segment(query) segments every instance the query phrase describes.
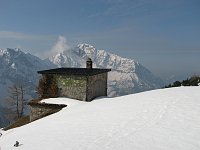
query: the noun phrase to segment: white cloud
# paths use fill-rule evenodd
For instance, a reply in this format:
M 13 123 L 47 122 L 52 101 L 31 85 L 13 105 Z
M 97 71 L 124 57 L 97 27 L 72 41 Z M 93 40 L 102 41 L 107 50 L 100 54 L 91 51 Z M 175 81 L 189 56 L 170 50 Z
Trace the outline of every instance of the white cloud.
M 56 42 L 50 51 L 46 52 L 45 52 L 42 54 L 44 59 L 45 58 L 46 58 L 51 56 L 62 52 L 67 51 L 71 48 L 70 47 L 67 41 L 66 37 L 60 35 L 59 37 L 58 35 L 58 38 Z
M 56 43 L 53 47 L 51 51 L 51 53 L 56 54 L 57 53 L 61 53 L 62 52 L 70 49 L 70 47 L 67 42 L 67 39 L 63 36 L 60 35 L 58 38 L 57 42 Z
M 6 38 L 19 39 L 26 39 L 31 37 L 25 34 L 16 32 L 8 31 L 0 31 L 0 38 Z
M 0 39 L 8 39 L 23 40 L 51 40 L 53 37 L 54 39 L 54 37 L 46 35 L 35 35 L 27 34 L 19 32 L 7 31 L 0 31 Z

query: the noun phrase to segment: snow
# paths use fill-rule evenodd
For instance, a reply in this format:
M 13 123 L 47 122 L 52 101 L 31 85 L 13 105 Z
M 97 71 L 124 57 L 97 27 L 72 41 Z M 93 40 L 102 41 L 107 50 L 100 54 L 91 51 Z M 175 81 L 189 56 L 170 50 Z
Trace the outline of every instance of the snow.
M 0 150 L 12 150 L 17 148 L 13 146 L 17 140 L 21 145 L 16 149 L 21 150 L 75 150 L 200 150 L 200 87 L 196 87 L 182 87 L 156 90 L 135 94 L 112 98 L 104 98 L 92 101 L 93 102 L 81 102 L 71 99 L 59 98 L 55 99 L 55 103 L 62 104 L 68 104 L 73 107 L 65 107 L 59 112 L 21 127 L 5 131 L 0 139 Z M 53 98 L 42 101 L 48 103 L 53 103 Z
M 86 105 L 87 102 L 77 100 L 68 98 L 47 98 L 49 99 L 45 99 L 41 101 L 41 103 L 56 104 L 63 104 L 67 105 L 68 108 L 74 106 L 79 105 L 85 103 Z

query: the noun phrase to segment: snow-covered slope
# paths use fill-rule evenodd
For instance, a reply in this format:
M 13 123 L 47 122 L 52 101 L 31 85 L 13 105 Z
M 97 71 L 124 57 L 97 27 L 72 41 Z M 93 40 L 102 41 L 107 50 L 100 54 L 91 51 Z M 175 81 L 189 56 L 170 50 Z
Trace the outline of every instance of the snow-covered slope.
M 49 61 L 53 63 L 59 67 L 85 67 L 85 62 L 87 57 L 90 57 L 93 61 L 93 66 L 99 68 L 109 68 L 113 70 L 109 73 L 108 82 L 109 86 L 108 91 L 109 96 L 123 95 L 133 93 L 144 91 L 157 88 L 163 86 L 163 81 L 159 78 L 154 76 L 151 72 L 136 61 L 131 59 L 123 58 L 117 55 L 107 52 L 104 50 L 97 50 L 92 46 L 88 44 L 81 44 L 76 47 L 70 50 L 66 51 L 63 52 L 51 57 L 47 60 L 45 61 Z
M 21 127 L 9 130 L 3 133 L 2 137 L 0 139 L 0 149 L 5 150 L 13 150 L 17 148 L 13 146 L 17 140 L 21 145 L 16 149 L 25 150 L 53 150 L 57 149 L 62 150 L 126 150 L 199 150 L 200 148 L 200 100 L 200 87 L 180 87 L 178 88 L 164 89 L 151 91 L 130 95 L 112 98 L 104 98 L 92 101 L 93 102 L 82 102 L 76 101 L 75 105 L 65 108 L 59 112 Z M 55 99 L 55 103 L 60 103 L 71 104 L 71 100 L 67 99 L 64 103 L 64 99 Z M 52 104 L 53 99 L 48 101 Z

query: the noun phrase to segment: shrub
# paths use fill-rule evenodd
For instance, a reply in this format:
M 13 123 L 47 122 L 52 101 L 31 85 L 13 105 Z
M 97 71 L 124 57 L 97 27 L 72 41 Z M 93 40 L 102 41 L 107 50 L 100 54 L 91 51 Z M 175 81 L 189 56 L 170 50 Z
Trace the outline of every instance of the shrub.
M 39 97 L 40 98 L 47 98 L 58 97 L 58 88 L 56 80 L 53 75 L 43 75 L 41 79 L 39 81 L 38 89 L 37 89 Z

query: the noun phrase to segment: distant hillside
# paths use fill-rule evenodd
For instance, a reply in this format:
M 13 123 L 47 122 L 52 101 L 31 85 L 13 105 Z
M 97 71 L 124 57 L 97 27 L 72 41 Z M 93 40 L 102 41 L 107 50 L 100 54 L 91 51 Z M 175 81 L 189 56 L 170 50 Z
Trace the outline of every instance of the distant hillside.
M 15 83 L 16 84 L 23 84 L 29 86 L 28 96 L 29 95 L 33 96 L 36 94 L 35 91 L 35 87 L 37 83 L 38 77 L 37 71 L 40 70 L 48 68 L 55 67 L 53 64 L 46 64 L 44 61 L 37 57 L 28 53 L 23 52 L 19 49 L 12 49 L 9 48 L 5 49 L 0 49 L 0 90 L 1 88 L 0 95 L 0 104 L 2 100 L 4 100 L 7 95 L 7 91 L 8 87 Z
M 196 86 L 200 85 L 200 76 L 192 76 L 192 77 L 185 79 L 187 80 L 177 81 L 173 82 L 173 83 L 166 86 L 164 87 L 167 88 L 173 87 L 188 86 Z

